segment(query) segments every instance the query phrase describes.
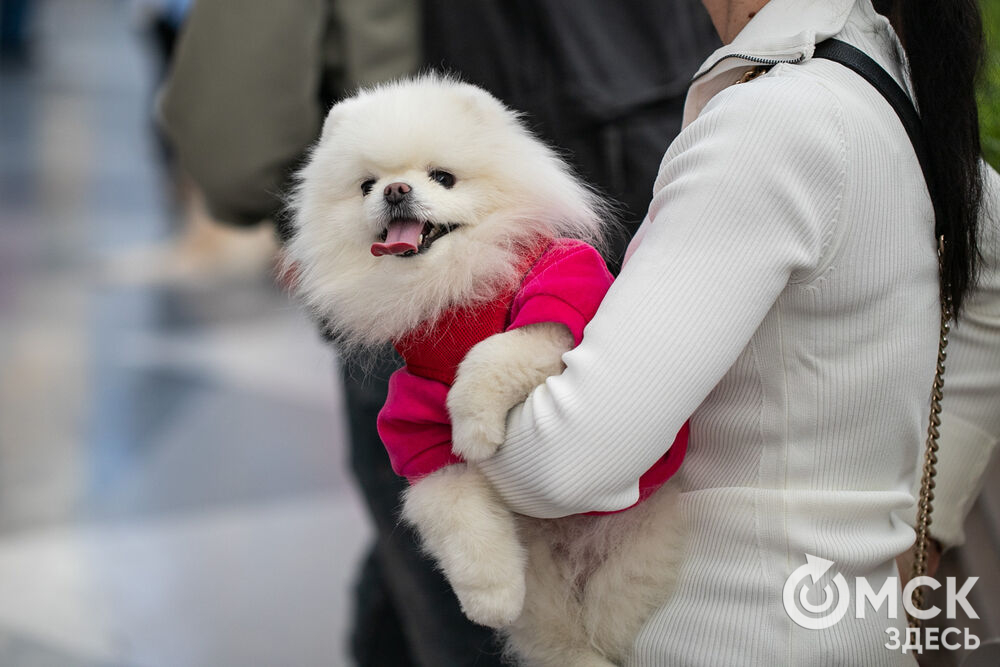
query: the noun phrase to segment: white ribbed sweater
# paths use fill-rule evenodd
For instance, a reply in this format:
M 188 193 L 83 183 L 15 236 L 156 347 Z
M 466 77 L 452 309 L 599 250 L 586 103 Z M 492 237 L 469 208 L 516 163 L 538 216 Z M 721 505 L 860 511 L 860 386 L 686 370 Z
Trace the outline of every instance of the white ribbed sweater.
M 626 507 L 637 499 L 639 476 L 662 454 L 683 422 L 692 419 L 690 449 L 679 475 L 683 510 L 693 526 L 677 592 L 640 633 L 630 666 L 717 665 L 908 664 L 913 658 L 884 649 L 886 627 L 904 625 L 881 612 L 861 621 L 848 617 L 829 630 L 806 630 L 794 625 L 781 607 L 782 584 L 808 553 L 832 560 L 849 581 L 865 575 L 876 591 L 894 571 L 893 557 L 911 545 L 912 491 L 923 439 L 938 328 L 937 276 L 931 205 L 910 143 L 894 112 L 868 83 L 836 63 L 810 59 L 815 42 L 834 35 L 863 49 L 902 82 L 898 40 L 867 0 L 771 0 L 736 38 L 707 61 L 688 96 L 685 127 L 664 156 L 649 212 L 624 269 L 576 349 L 565 355 L 566 372 L 549 380 L 509 415 L 507 442 L 484 469 L 511 507 L 539 518 Z M 952 338 L 935 531 L 947 543 L 961 540 L 960 525 L 1000 431 L 1000 283 L 995 245 L 988 242 L 984 283 Z M 732 85 L 752 63 L 734 53 L 790 62 L 749 83 Z M 990 186 L 988 206 L 1000 211 L 1000 188 Z

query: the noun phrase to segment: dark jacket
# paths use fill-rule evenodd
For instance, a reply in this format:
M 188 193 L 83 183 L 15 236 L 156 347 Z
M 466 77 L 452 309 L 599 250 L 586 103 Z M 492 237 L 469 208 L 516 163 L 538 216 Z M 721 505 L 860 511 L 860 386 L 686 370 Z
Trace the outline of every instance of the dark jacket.
M 721 43 L 700 0 L 424 0 L 424 60 L 432 67 L 457 71 L 466 79 L 488 89 L 513 107 L 527 113 L 529 122 L 543 138 L 562 150 L 586 180 L 625 206 L 621 216 L 626 225 L 609 259 L 614 268 L 627 240 L 645 215 L 661 157 L 680 128 L 683 101 L 693 72 Z

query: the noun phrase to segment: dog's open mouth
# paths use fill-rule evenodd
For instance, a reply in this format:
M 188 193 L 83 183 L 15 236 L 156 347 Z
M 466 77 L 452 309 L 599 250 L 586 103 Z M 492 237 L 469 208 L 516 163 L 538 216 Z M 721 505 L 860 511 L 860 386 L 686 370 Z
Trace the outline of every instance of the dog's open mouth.
M 379 237 L 380 240 L 371 246 L 371 253 L 377 257 L 387 255 L 404 256 L 412 256 L 426 251 L 438 239 L 456 229 L 460 225 L 448 224 L 440 224 L 412 219 L 397 219 L 391 221 Z

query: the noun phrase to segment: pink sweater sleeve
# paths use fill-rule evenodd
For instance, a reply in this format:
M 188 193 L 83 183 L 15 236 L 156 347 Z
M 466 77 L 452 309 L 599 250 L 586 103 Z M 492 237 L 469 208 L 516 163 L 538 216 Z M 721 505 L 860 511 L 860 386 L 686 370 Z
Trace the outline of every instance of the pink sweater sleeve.
M 584 326 L 592 317 L 613 279 L 600 255 L 590 245 L 577 241 L 561 239 L 554 242 L 527 274 L 521 289 L 512 303 L 508 330 L 539 322 L 562 322 L 569 328 L 577 345 L 582 338 Z M 446 406 L 448 384 L 416 375 L 404 368 L 395 372 L 390 379 L 387 400 L 378 417 L 378 431 L 388 452 L 394 472 L 412 481 L 448 465 L 463 461 L 451 452 L 451 428 Z
M 447 385 L 438 381 L 417 376 L 404 369 L 398 370 L 390 377 L 387 400 L 378 416 L 377 425 L 378 431 L 388 453 L 394 472 L 412 481 L 453 463 L 462 462 L 451 450 L 451 428 L 446 406 Z
M 550 248 L 529 271 L 522 288 L 513 302 L 509 330 L 540 322 L 560 322 L 566 325 L 572 334 L 576 346 L 582 340 L 584 327 L 592 318 L 613 280 L 603 259 L 594 248 L 582 242 L 568 239 L 561 239 L 554 242 Z

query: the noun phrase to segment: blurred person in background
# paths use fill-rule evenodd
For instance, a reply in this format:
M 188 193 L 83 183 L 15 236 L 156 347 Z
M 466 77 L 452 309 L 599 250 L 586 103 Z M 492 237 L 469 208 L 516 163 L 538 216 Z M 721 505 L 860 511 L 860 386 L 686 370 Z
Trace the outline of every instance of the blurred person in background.
M 198 179 L 192 177 L 184 164 L 179 164 L 171 144 L 158 122 L 154 128 L 161 158 L 166 168 L 177 207 L 176 228 L 167 240 L 149 246 L 132 248 L 112 256 L 106 268 L 106 277 L 117 283 L 161 283 L 194 286 L 217 282 L 252 280 L 269 277 L 275 265 L 278 247 L 274 234 L 264 225 L 248 224 L 227 224 L 231 220 L 218 218 L 210 211 Z M 194 0 L 132 0 L 131 5 L 135 21 L 153 56 L 156 82 L 162 83 L 166 76 L 182 29 Z M 204 164 L 196 159 L 195 165 Z
M 139 21 L 153 46 L 160 74 L 157 78 L 161 80 L 171 59 L 183 23 L 193 0 L 133 0 L 134 9 Z
M 460 3 L 441 0 L 306 0 L 278 3 L 248 0 L 236 7 L 223 0 L 197 0 L 188 16 L 161 99 L 162 120 L 180 161 L 203 192 L 211 216 L 230 225 L 268 230 L 273 220 L 282 236 L 283 198 L 306 151 L 319 134 L 324 114 L 334 101 L 357 87 L 417 72 L 422 65 L 454 71 L 524 112 L 542 137 L 564 150 L 586 179 L 620 202 L 626 228 L 607 260 L 617 267 L 628 237 L 646 211 L 661 155 L 679 129 L 684 95 L 693 71 L 719 43 L 708 15 L 697 0 L 621 0 L 469 0 Z M 350 426 L 351 465 L 376 527 L 376 542 L 359 578 L 352 652 L 358 665 L 485 666 L 501 663 L 491 632 L 465 620 L 447 583 L 420 552 L 414 533 L 398 521 L 399 497 L 405 483 L 392 472 L 374 424 L 397 360 L 388 352 L 368 375 L 348 362 L 341 367 Z
M 30 0 L 0 0 L 0 66 L 17 66 L 26 63 L 30 55 L 28 29 L 29 16 L 32 4 Z
M 527 113 L 531 125 L 544 139 L 565 152 L 583 177 L 623 206 L 618 215 L 626 232 L 616 237 L 606 259 L 616 274 L 627 243 L 645 215 L 650 202 L 653 183 L 663 152 L 680 128 L 684 97 L 691 78 L 701 61 L 720 44 L 702 3 L 683 0 L 659 2 L 636 0 L 569 2 L 562 0 L 498 2 L 494 0 L 474 0 L 460 3 L 432 0 L 424 3 L 427 34 L 424 57 L 429 65 L 459 72 L 466 80 L 489 89 L 514 108 Z
M 132 0 L 132 13 L 154 62 L 155 71 L 154 78 L 157 87 L 162 84 L 170 64 L 181 28 L 192 4 L 192 0 Z M 154 120 L 153 132 L 157 139 L 162 156 L 168 167 L 174 167 L 170 147 L 159 124 Z

